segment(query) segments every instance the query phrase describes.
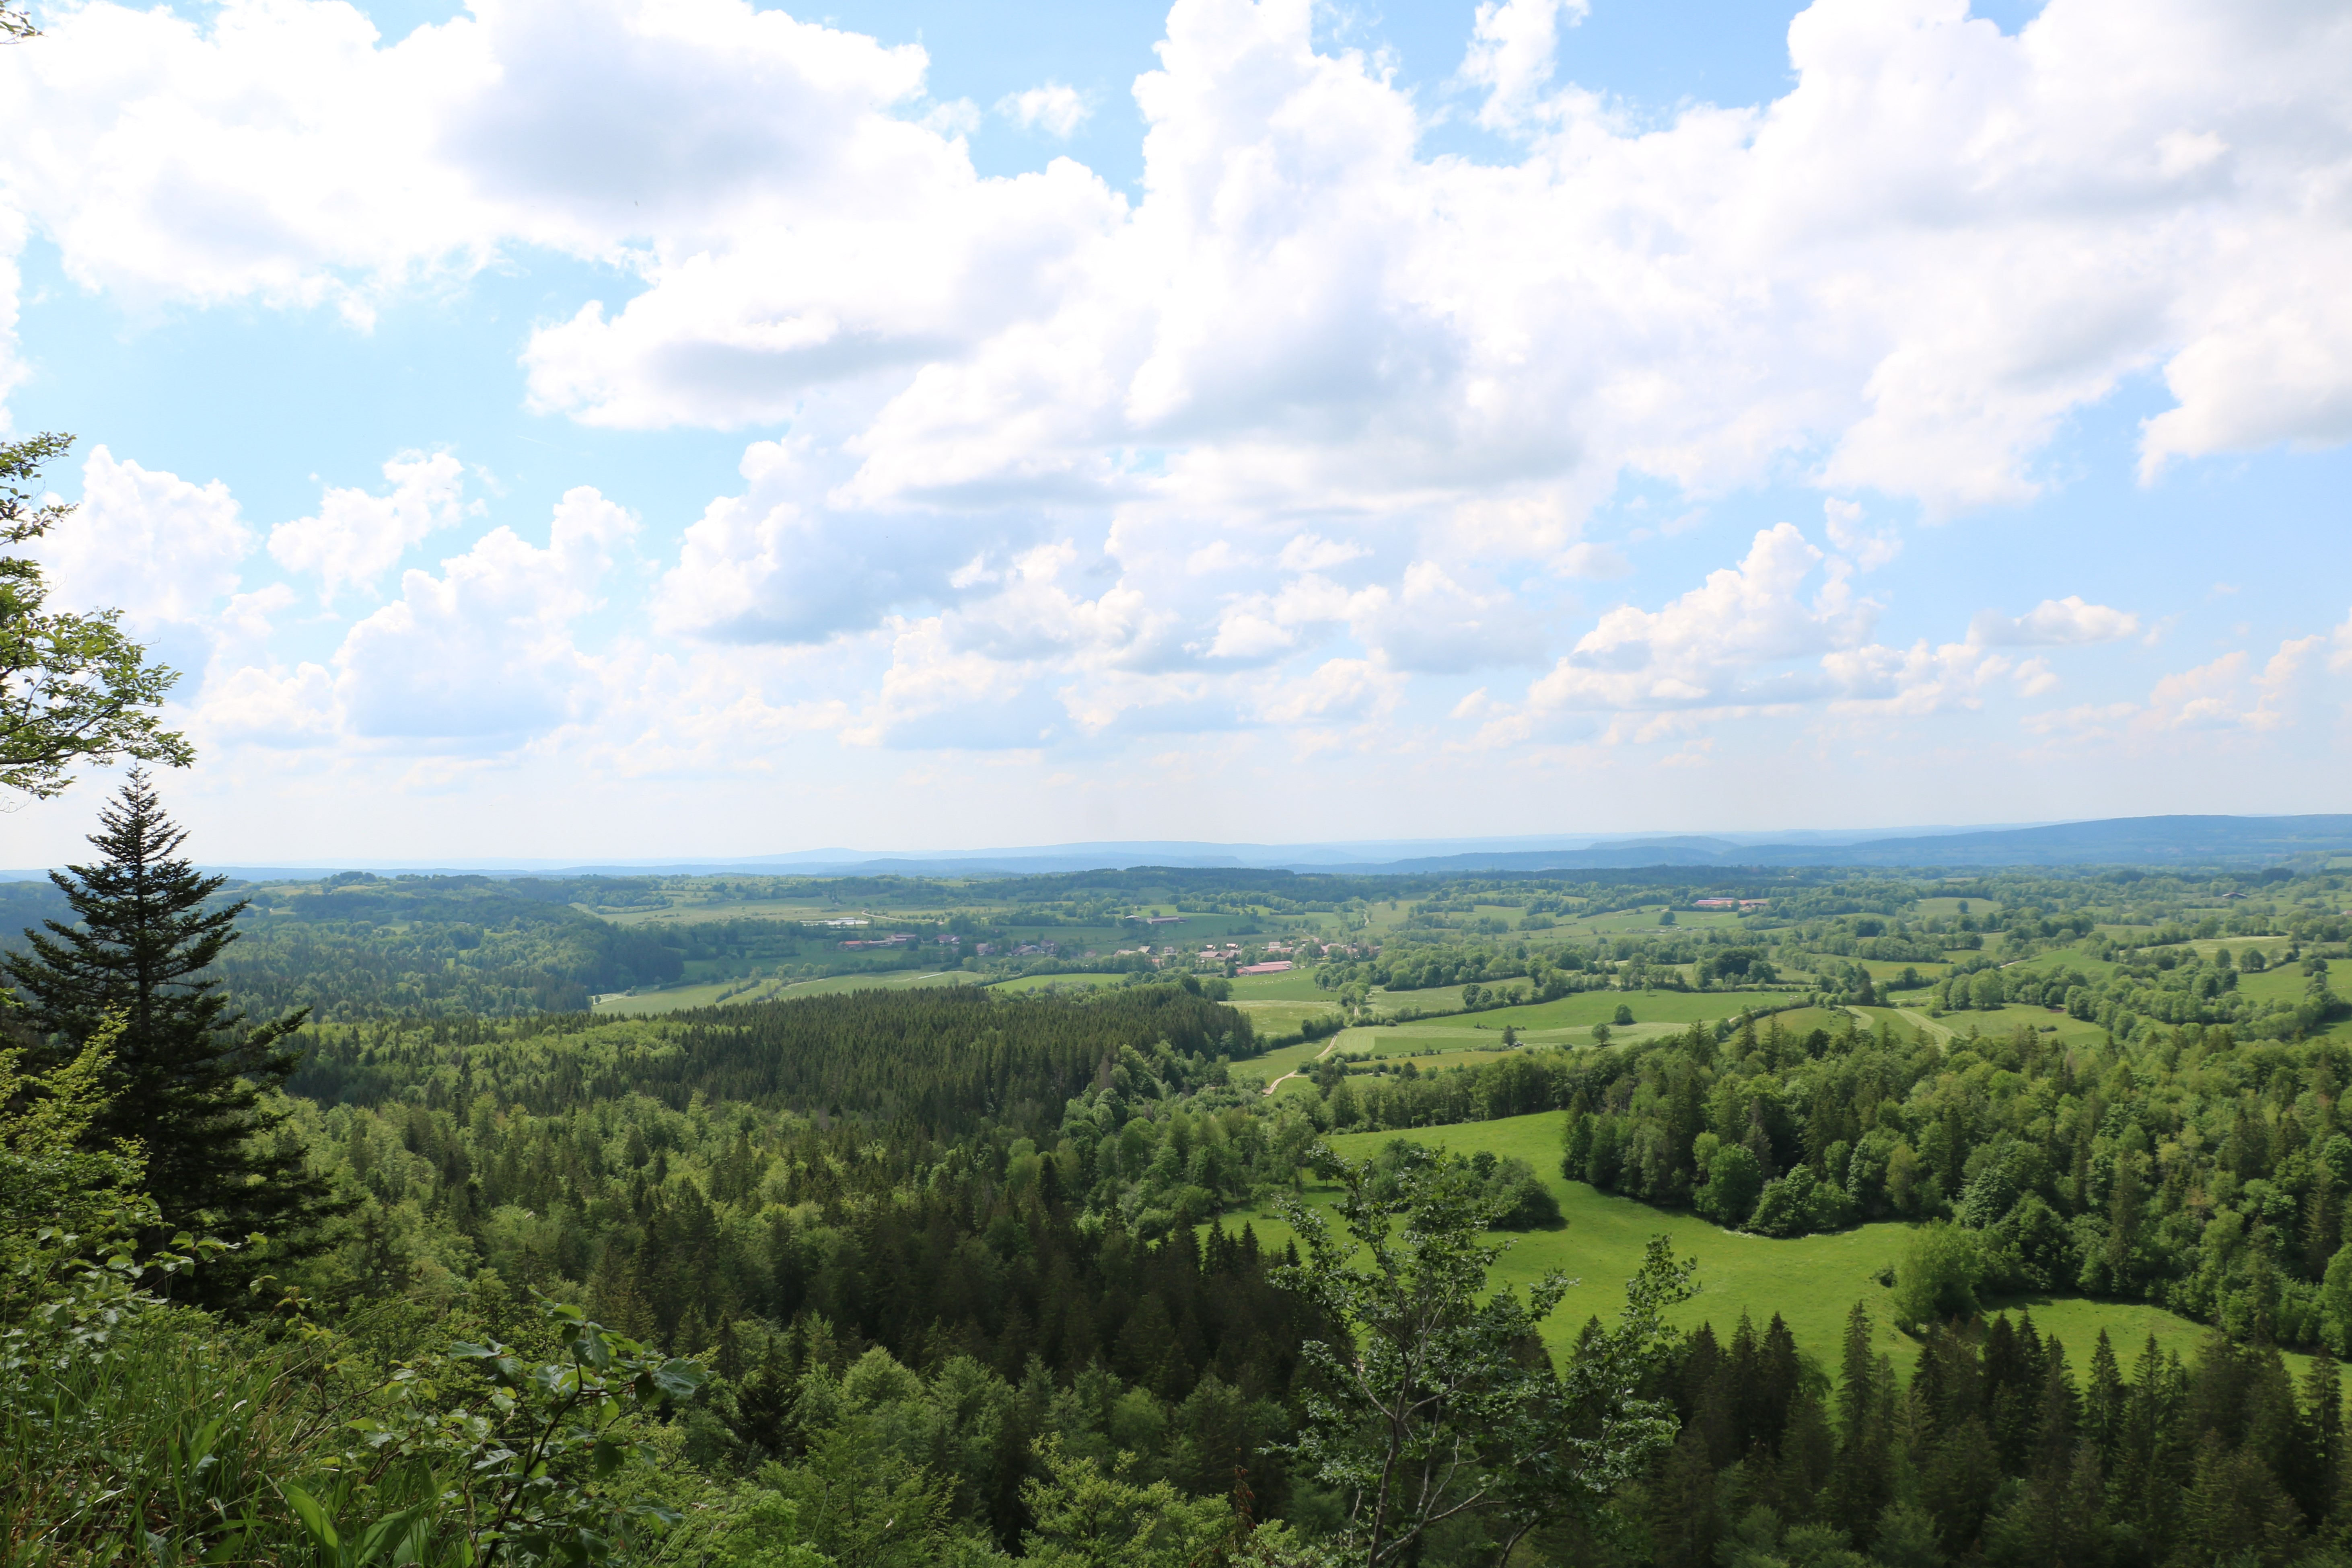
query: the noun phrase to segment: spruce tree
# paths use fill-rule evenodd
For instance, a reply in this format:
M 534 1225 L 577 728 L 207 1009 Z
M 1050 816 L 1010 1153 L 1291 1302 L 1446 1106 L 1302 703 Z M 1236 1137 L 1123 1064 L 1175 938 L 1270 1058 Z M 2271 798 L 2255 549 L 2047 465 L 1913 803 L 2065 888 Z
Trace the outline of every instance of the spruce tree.
M 177 853 L 187 835 L 164 814 L 142 770 L 134 769 L 89 840 L 103 858 L 51 876 L 79 919 L 74 925 L 51 919 L 0 963 L 21 1005 L 20 1019 L 44 1040 L 51 1060 L 69 1058 L 111 1012 L 124 1019 L 113 1065 L 111 1105 L 92 1136 L 137 1139 L 146 1155 L 148 1188 L 163 1212 L 166 1235 L 183 1228 L 239 1240 L 255 1232 L 270 1239 L 268 1261 L 249 1251 L 195 1272 L 193 1293 L 215 1304 L 234 1301 L 243 1279 L 275 1261 L 315 1250 L 323 1243 L 322 1224 L 342 1209 L 323 1179 L 308 1171 L 302 1147 L 268 1096 L 291 1077 L 299 1060 L 286 1043 L 307 1018 L 307 1007 L 269 1023 L 252 1024 L 223 997 L 212 967 L 239 935 L 234 924 L 245 903 L 205 908 L 226 879 L 201 875 Z

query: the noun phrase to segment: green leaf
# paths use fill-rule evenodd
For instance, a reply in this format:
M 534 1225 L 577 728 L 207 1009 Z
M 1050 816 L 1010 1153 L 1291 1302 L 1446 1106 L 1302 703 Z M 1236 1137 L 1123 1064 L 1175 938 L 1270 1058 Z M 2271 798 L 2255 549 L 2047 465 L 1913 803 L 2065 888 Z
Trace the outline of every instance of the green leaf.
M 692 1361 L 674 1358 L 667 1362 L 653 1374 L 655 1381 L 664 1394 L 669 1397 L 679 1398 L 689 1396 L 702 1385 L 708 1377 L 707 1370 Z
M 598 1437 L 594 1443 L 592 1458 L 592 1467 L 594 1476 L 600 1479 L 608 1477 L 620 1467 L 625 1457 L 625 1448 L 607 1438 Z
M 390 1516 L 372 1526 L 362 1539 L 352 1560 L 354 1568 L 363 1568 L 387 1547 L 398 1541 L 404 1548 L 415 1539 L 431 1507 L 431 1503 L 424 1503 Z M 394 1553 L 395 1563 L 401 1554 Z
M 312 1539 L 327 1551 L 340 1552 L 340 1538 L 322 1506 L 303 1489 L 289 1482 L 281 1484 L 280 1490 Z

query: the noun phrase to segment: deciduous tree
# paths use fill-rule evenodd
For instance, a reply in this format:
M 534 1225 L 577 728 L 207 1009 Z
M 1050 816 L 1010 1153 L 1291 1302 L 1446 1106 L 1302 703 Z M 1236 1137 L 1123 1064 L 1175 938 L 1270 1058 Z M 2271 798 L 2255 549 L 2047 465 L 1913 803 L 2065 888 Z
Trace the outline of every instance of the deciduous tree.
M 1372 1568 L 1415 1560 L 1431 1529 L 1453 1520 L 1484 1517 L 1502 1563 L 1530 1531 L 1565 1521 L 1590 1523 L 1610 1494 L 1673 1443 L 1677 1426 L 1669 1403 L 1643 1396 L 1644 1385 L 1668 1343 L 1664 1311 L 1690 1294 L 1691 1263 L 1675 1263 L 1665 1238 L 1654 1239 L 1614 1326 L 1590 1325 L 1563 1369 L 1555 1371 L 1537 1332 L 1574 1282 L 1555 1270 L 1534 1283 L 1524 1300 L 1509 1288 L 1489 1291 L 1488 1270 L 1507 1244 L 1485 1239 L 1499 1207 L 1465 1160 L 1412 1145 L 1385 1171 L 1317 1150 L 1317 1169 L 1342 1184 L 1339 1214 L 1350 1239 L 1343 1246 L 1320 1213 L 1293 1198 L 1283 1206 L 1307 1249 L 1303 1262 L 1274 1272 L 1274 1281 L 1303 1295 L 1338 1332 L 1303 1348 L 1324 1378 L 1307 1396 L 1306 1430 L 1285 1451 L 1349 1499 L 1347 1560 Z
M 68 789 L 75 765 L 127 758 L 179 767 L 193 761 L 193 749 L 182 735 L 163 729 L 157 712 L 178 673 L 146 660 L 145 650 L 121 632 L 119 610 L 78 613 L 51 611 L 40 562 L 17 551 L 68 519 L 73 507 L 45 499 L 32 488 L 43 465 L 64 454 L 72 438 L 46 433 L 16 443 L 0 443 L 0 788 L 43 800 Z M 0 35 L 31 36 L 21 16 L 0 7 Z

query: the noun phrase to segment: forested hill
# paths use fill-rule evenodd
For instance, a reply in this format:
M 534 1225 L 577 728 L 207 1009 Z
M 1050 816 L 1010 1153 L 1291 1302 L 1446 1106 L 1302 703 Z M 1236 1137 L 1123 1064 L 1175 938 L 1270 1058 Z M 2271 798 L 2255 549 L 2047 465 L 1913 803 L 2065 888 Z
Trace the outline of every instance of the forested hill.
M 291 889 L 231 884 L 219 897 L 252 901 L 220 968 L 232 995 L 249 1013 L 267 1018 L 305 1005 L 322 1017 L 344 1019 L 583 1010 L 595 993 L 677 978 L 684 957 L 652 932 L 621 926 L 572 906 L 569 883 L 468 876 L 383 878 L 348 873 Z M 0 944 L 15 945 L 19 930 L 47 919 L 71 918 L 64 899 L 52 883 L 0 883 Z
M 1247 1016 L 1178 985 L 1129 987 L 1095 1000 L 998 996 L 979 988 L 950 988 L 866 992 L 675 1014 L 659 1020 L 601 1021 L 581 1016 L 404 1036 L 380 1030 L 324 1028 L 309 1035 L 306 1065 L 289 1089 L 322 1103 L 379 1104 L 413 1090 L 427 1105 L 466 1106 L 486 1094 L 492 1103 L 551 1115 L 640 1092 L 679 1111 L 698 1101 L 919 1127 L 934 1135 L 958 1136 L 988 1123 L 1024 1128 L 1055 1124 L 1066 1101 L 1097 1086 L 1154 1098 L 1220 1077 L 1220 1060 L 1250 1056 L 1259 1048 Z

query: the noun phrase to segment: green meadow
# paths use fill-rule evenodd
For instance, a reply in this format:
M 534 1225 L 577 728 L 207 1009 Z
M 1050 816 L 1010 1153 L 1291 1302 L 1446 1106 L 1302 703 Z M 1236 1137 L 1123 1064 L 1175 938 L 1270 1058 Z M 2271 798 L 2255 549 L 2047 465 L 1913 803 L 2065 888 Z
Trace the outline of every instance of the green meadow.
M 1761 1328 L 1776 1312 L 1787 1321 L 1802 1353 L 1827 1369 L 1835 1365 L 1849 1311 L 1859 1301 L 1872 1315 L 1874 1343 L 1906 1376 L 1917 1357 L 1917 1342 L 1892 1326 L 1892 1291 L 1879 1280 L 1904 1254 L 1909 1226 L 1880 1222 L 1833 1234 L 1775 1239 L 1723 1230 L 1692 1214 L 1666 1212 L 1560 1177 L 1558 1167 L 1566 1113 L 1554 1112 L 1478 1124 L 1335 1136 L 1326 1141 L 1345 1158 L 1362 1159 L 1396 1136 L 1469 1153 L 1480 1150 L 1527 1160 L 1559 1200 L 1568 1223 L 1559 1230 L 1513 1233 L 1494 1273 L 1498 1282 L 1522 1287 L 1555 1269 L 1582 1281 L 1544 1328 L 1547 1345 L 1564 1351 L 1590 1315 L 1612 1315 L 1622 1303 L 1622 1282 L 1633 1272 L 1651 1237 L 1668 1235 L 1678 1257 L 1697 1259 L 1699 1293 L 1670 1314 L 1680 1328 L 1710 1322 L 1727 1338 L 1744 1312 Z M 2079 1297 L 2030 1296 L 1988 1301 L 1988 1308 L 2031 1312 L 2039 1329 L 2063 1338 L 2079 1376 L 2100 1330 L 2105 1328 L 2125 1364 L 2149 1335 L 2188 1359 L 2209 1331 L 2192 1321 L 2147 1304 L 2097 1301 Z M 1270 1212 L 1226 1217 L 1229 1228 L 1247 1219 L 1264 1246 L 1277 1249 L 1295 1238 L 1289 1225 Z M 1336 1186 L 1311 1184 L 1307 1200 L 1328 1212 L 1336 1198 Z M 2288 1355 L 2290 1369 L 2299 1377 L 2308 1358 Z
M 620 926 L 656 924 L 685 924 L 737 919 L 792 921 L 814 921 L 841 918 L 871 918 L 882 921 L 929 922 L 944 916 L 892 911 L 876 915 L 862 908 L 847 908 L 835 904 L 738 899 L 703 900 L 683 894 L 664 905 L 610 908 L 583 904 L 573 905 Z
M 1244 999 L 1236 996 L 1229 1004 L 1247 1016 L 1259 1039 L 1270 1039 L 1296 1033 L 1307 1022 L 1334 1016 L 1338 1009 L 1329 1002 Z
M 1753 1008 L 1780 1006 L 1797 998 L 1783 991 L 1586 991 L 1554 1000 L 1461 1013 L 1463 987 L 1448 987 L 1402 992 L 1382 991 L 1374 998 L 1382 1010 L 1391 1012 L 1408 1007 L 1424 1010 L 1442 1010 L 1454 1016 L 1415 1019 L 1399 1028 L 1501 1029 L 1507 1025 L 1517 1028 L 1523 1037 L 1547 1040 L 1556 1031 L 1582 1030 L 1571 1042 L 1589 1043 L 1589 1030 L 1593 1024 L 1612 1021 L 1619 1005 L 1630 1007 L 1638 1024 L 1666 1023 L 1682 1029 L 1694 1021 L 1712 1021 L 1738 1015 Z
M 1065 973 L 1025 976 L 1012 979 L 992 982 L 989 989 L 1008 993 L 1025 993 L 1059 991 L 1075 992 L 1108 986 L 1119 986 L 1128 982 L 1125 973 Z
M 1659 931 L 1661 916 L 1668 912 L 1668 905 L 1660 904 L 1632 910 L 1619 910 L 1562 921 L 1555 930 L 1581 934 L 1617 935 Z M 1738 928 L 1743 917 L 1736 911 L 1674 910 L 1673 929 Z
M 592 1010 L 599 1016 L 641 1016 L 708 1007 L 865 990 L 897 989 L 923 986 L 976 983 L 982 977 L 961 970 L 838 976 L 786 984 L 772 980 L 748 982 L 740 980 L 675 987 L 644 993 L 605 995 L 595 999 Z
M 1913 918 L 1923 919 L 1939 917 L 1948 919 L 1966 914 L 1981 916 L 2000 909 L 2000 904 L 1996 901 L 1984 898 L 1930 897 L 1916 900 L 1908 912 Z
M 1295 1002 L 1318 1002 L 1328 1007 L 1336 1005 L 1336 994 L 1317 986 L 1309 967 L 1304 967 L 1288 972 L 1265 976 L 1239 976 L 1230 980 L 1231 998 L 1235 1004 L 1274 1001 Z

